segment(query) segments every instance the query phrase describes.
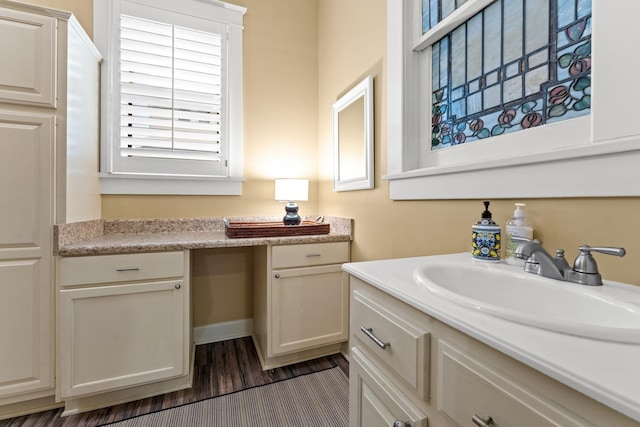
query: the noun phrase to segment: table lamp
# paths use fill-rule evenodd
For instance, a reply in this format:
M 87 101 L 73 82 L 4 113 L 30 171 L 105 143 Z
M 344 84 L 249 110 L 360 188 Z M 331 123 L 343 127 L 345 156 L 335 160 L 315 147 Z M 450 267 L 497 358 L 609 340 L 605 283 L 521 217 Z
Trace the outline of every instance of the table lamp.
M 275 200 L 288 202 L 285 208 L 286 214 L 283 218 L 284 225 L 299 225 L 301 222 L 301 218 L 298 214 L 298 206 L 295 201 L 308 201 L 308 180 L 304 179 L 275 179 Z

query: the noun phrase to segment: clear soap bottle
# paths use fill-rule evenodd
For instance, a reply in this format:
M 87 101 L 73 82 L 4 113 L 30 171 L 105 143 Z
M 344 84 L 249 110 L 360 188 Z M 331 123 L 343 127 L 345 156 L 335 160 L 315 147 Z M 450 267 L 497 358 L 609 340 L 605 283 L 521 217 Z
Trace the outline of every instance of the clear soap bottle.
M 529 239 L 533 239 L 533 228 L 527 219 L 524 209 L 525 205 L 524 203 L 515 203 L 514 217 L 507 221 L 505 226 L 506 236 L 506 248 L 505 261 L 511 265 L 524 266 L 525 261 L 520 259 L 515 256 L 515 251 L 519 244 L 512 239 L 513 236 L 524 237 Z

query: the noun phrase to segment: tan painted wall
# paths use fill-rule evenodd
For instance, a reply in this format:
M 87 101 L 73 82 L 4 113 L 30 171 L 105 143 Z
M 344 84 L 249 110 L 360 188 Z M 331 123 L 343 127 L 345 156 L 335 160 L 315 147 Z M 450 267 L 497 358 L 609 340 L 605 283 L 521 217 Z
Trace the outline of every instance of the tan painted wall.
M 93 31 L 93 0 L 22 0 L 24 2 L 66 11 L 72 12 L 76 17 L 89 36 L 92 37 Z
M 252 248 L 217 248 L 193 251 L 192 274 L 194 326 L 199 326 L 235 320 L 252 318 L 253 280 L 253 253 Z
M 319 204 L 321 212 L 355 218 L 355 237 L 351 254 L 354 261 L 460 252 L 469 251 L 471 226 L 478 218 L 483 208 L 481 201 L 390 201 L 388 183 L 381 178 L 387 171 L 386 70 L 386 0 L 319 0 L 319 152 Z M 514 201 L 525 202 L 535 227 L 535 237 L 544 241 L 545 247 L 552 251 L 556 248 L 564 248 L 570 264 L 577 254 L 577 247 L 582 244 L 624 246 L 629 253 L 623 259 L 595 254 L 604 278 L 640 285 L 640 273 L 635 267 L 640 264 L 640 198 L 582 199 L 497 200 L 492 202 L 491 209 L 497 222 L 502 225 L 512 216 Z M 336 193 L 332 191 L 331 126 L 331 105 L 344 93 L 369 73 L 374 76 L 375 110 L 375 190 Z
M 309 202 L 300 202 L 300 213 L 317 214 L 317 162 L 315 156 L 317 137 L 317 0 L 231 0 L 228 2 L 248 8 L 244 18 L 244 174 L 247 180 L 243 185 L 243 196 L 103 196 L 103 218 L 110 218 L 231 216 L 238 215 L 278 215 L 284 212 L 283 205 L 274 200 L 274 179 L 280 177 L 306 178 L 310 180 Z
M 317 0 L 232 0 L 228 2 L 246 7 L 244 42 L 244 174 L 247 180 L 243 185 L 243 195 L 223 197 L 189 196 L 102 196 L 103 218 L 141 218 L 284 215 L 284 205 L 274 200 L 274 178 L 279 177 L 309 178 L 309 202 L 298 202 L 301 214 L 318 214 L 316 147 L 317 143 Z M 194 313 L 194 326 L 243 319 L 252 317 L 252 252 L 248 250 L 229 250 L 215 251 L 194 251 L 192 256 Z M 28 0 L 35 4 L 72 11 L 89 34 L 93 32 L 92 17 L 94 0 Z
M 223 197 L 191 196 L 103 196 L 103 218 L 148 218 L 253 215 L 278 215 L 284 211 L 282 204 L 274 200 L 274 179 L 278 177 L 306 178 L 310 180 L 309 202 L 300 202 L 300 213 L 318 214 L 316 147 L 317 143 L 317 0 L 229 0 L 228 2 L 246 7 L 244 42 L 244 174 L 247 180 L 243 185 L 243 195 Z M 31 3 L 73 12 L 89 35 L 93 35 L 93 0 L 25 0 Z
M 245 159 L 244 168 L 247 179 L 240 197 L 154 196 L 103 196 L 103 218 L 173 217 L 239 215 L 274 215 L 282 213 L 282 206 L 273 200 L 273 178 L 281 176 L 283 170 L 291 170 L 292 175 L 311 179 L 310 202 L 300 203 L 302 212 L 355 218 L 355 237 L 352 253 L 353 261 L 469 251 L 470 226 L 483 210 L 480 201 L 427 201 L 395 202 L 388 199 L 388 183 L 380 178 L 386 173 L 386 0 L 231 0 L 249 9 L 245 19 Z M 640 275 L 633 266 L 640 265 L 640 251 L 637 243 L 640 238 L 640 198 L 597 199 L 548 199 L 524 200 L 535 226 L 535 236 L 544 241 L 547 248 L 564 247 L 570 262 L 576 254 L 576 247 L 584 243 L 626 246 L 629 254 L 623 259 L 595 255 L 606 278 L 640 285 Z M 368 74 L 374 75 L 375 99 L 375 190 L 335 193 L 332 189 L 331 104 Z M 251 251 L 238 250 L 225 252 L 205 251 L 194 252 L 194 326 L 251 317 Z M 34 3 L 73 11 L 88 32 L 92 33 L 92 0 L 30 0 Z M 492 203 L 493 216 L 502 226 L 510 216 L 514 200 L 499 200 Z

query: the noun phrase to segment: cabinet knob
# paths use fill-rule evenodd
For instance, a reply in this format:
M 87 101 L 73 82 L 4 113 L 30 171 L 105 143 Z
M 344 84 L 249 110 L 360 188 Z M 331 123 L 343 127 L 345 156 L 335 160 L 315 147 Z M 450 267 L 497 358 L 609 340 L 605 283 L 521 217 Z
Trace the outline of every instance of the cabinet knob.
M 494 426 L 494 424 L 493 419 L 489 416 L 485 416 L 473 415 L 472 419 L 473 423 L 477 425 L 479 427 L 489 427 Z
M 276 274 L 273 276 L 277 279 L 281 278 L 280 277 L 280 274 Z
M 410 427 L 410 424 L 407 422 L 400 420 L 396 420 L 393 425 L 392 427 Z
M 175 285 L 175 289 L 179 290 L 180 288 L 181 290 L 181 284 L 179 283 Z

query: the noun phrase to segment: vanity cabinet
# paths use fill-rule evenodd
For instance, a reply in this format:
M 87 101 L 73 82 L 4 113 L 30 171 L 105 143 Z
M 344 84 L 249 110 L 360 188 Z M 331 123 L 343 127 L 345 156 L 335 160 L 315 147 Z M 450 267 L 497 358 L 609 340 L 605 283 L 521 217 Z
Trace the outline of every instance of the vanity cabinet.
M 543 374 L 474 339 L 389 295 L 355 277 L 351 277 L 350 360 L 350 426 L 393 426 L 397 420 L 400 426 L 510 426 L 527 427 L 554 426 L 558 427 L 587 426 L 640 426 L 640 424 Z
M 293 245 L 279 245 L 254 248 L 254 331 L 253 336 L 263 368 L 268 369 L 329 354 L 340 352 L 341 343 L 348 340 L 348 286 L 347 275 L 341 271 L 341 264 L 349 261 L 349 242 L 330 242 Z
M 53 225 L 62 222 L 94 219 L 100 216 L 100 199 L 97 163 L 98 155 L 98 93 L 100 55 L 72 14 L 11 1 L 0 0 L 0 52 L 2 59 L 0 70 L 0 194 L 0 309 L 0 419 L 55 406 L 54 274 Z
M 189 265 L 189 251 L 113 255 L 60 258 L 58 265 L 58 372 L 59 398 L 66 401 L 67 409 L 79 406 L 78 402 L 69 404 L 69 400 L 118 390 L 178 377 L 188 378 L 191 346 Z

